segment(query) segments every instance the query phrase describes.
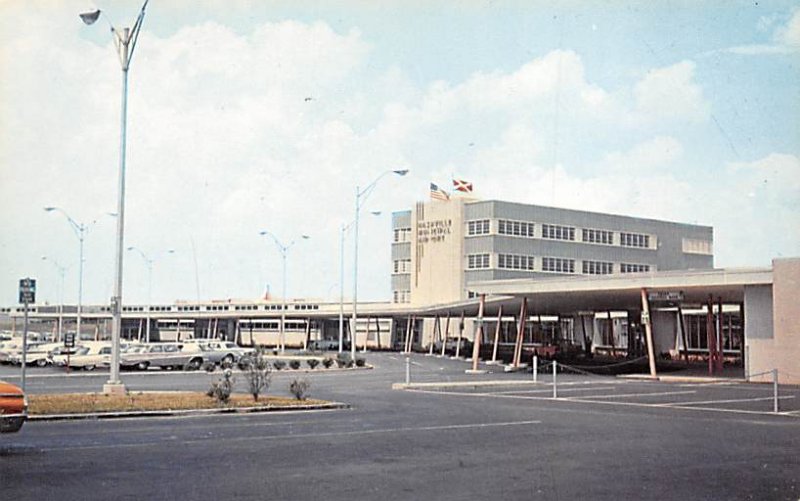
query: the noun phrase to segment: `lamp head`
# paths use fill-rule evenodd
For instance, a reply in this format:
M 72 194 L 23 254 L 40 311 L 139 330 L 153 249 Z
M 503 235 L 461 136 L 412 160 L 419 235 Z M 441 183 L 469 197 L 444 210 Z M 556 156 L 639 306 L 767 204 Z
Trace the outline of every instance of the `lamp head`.
M 79 14 L 80 19 L 87 25 L 91 25 L 96 22 L 100 15 L 101 11 L 99 9 L 93 12 L 83 13 Z
M 394 173 L 400 176 L 404 176 L 409 172 L 408 169 L 401 169 L 397 170 L 393 170 L 393 174 Z
M 48 206 L 50 207 L 44 207 L 44 211 L 49 212 L 56 210 L 56 207 L 52 207 Z
M 301 238 L 304 239 L 310 239 L 310 236 L 308 235 L 301 235 Z

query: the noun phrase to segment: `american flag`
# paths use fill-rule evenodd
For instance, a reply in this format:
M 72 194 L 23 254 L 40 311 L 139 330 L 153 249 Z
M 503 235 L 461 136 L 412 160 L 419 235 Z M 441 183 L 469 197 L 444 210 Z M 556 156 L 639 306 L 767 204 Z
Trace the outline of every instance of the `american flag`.
M 430 193 L 431 199 L 436 200 L 449 201 L 449 195 L 447 192 L 440 188 L 435 183 L 430 183 Z
M 468 193 L 471 193 L 473 189 L 472 183 L 464 180 L 453 179 L 453 185 L 455 190 Z

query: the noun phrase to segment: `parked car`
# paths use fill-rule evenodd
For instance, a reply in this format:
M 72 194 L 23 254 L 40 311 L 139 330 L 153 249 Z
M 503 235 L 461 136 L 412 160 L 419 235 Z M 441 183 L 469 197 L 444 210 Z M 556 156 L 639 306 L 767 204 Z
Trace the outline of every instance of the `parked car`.
M 41 344 L 37 344 L 29 345 L 26 355 L 26 365 L 36 365 L 40 367 L 44 367 L 50 363 L 50 352 L 62 346 L 60 343 L 45 343 Z M 12 356 L 11 362 L 18 365 L 22 363 L 22 351 L 20 350 Z
M 49 364 L 62 367 L 66 365 L 67 355 L 74 356 L 77 352 L 83 345 L 75 345 L 74 347 L 68 348 L 62 344 L 58 347 L 50 351 L 49 356 Z
M 76 369 L 83 369 L 87 371 L 91 371 L 98 367 L 104 366 L 106 367 L 110 365 L 110 361 L 112 349 L 111 344 L 106 342 L 92 342 L 94 343 L 82 345 L 75 354 L 69 356 L 69 367 Z
M 338 340 L 328 339 L 319 339 L 315 340 L 310 340 L 307 347 L 308 351 L 333 351 L 338 350 Z
M 154 343 L 146 345 L 142 348 L 123 353 L 120 358 L 120 368 L 146 370 L 151 367 L 157 367 L 168 370 L 185 368 L 190 369 L 198 369 L 202 366 L 204 359 L 204 353 L 199 343 L 189 343 L 185 344 L 173 343 Z
M 230 366 L 238 362 L 242 356 L 249 354 L 252 350 L 240 347 L 235 343 L 227 341 L 212 341 L 205 343 L 199 343 L 206 361 L 211 363 Z
M 28 403 L 23 391 L 18 387 L 0 380 L 0 433 L 5 433 L 18 432 L 21 428 L 27 418 L 27 413 Z

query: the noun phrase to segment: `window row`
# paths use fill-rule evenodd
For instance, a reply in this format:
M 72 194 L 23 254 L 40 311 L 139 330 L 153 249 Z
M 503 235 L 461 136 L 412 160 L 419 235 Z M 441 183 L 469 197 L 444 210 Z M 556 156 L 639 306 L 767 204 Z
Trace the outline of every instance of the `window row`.
M 575 241 L 575 227 L 546 224 L 542 224 L 542 238 L 549 239 L 562 240 Z
M 498 219 L 496 232 L 501 235 L 518 236 L 528 238 L 536 238 L 534 222 Z M 571 226 L 552 224 L 541 224 L 541 239 L 576 241 L 576 228 Z M 610 230 L 587 228 L 581 228 L 580 242 L 607 245 L 615 245 L 614 231 Z M 647 234 L 628 232 L 620 232 L 618 245 L 626 247 L 643 248 L 650 248 L 651 236 Z M 491 219 L 486 219 L 467 221 L 467 236 L 487 235 L 491 233 Z M 684 239 L 684 252 L 707 254 L 711 254 L 711 242 L 707 241 Z
M 537 271 L 576 274 L 576 260 L 571 258 L 553 257 L 541 257 L 541 269 L 536 269 L 536 256 L 498 253 L 497 258 L 496 269 L 531 271 Z M 583 260 L 581 264 L 581 273 L 589 275 L 609 275 L 615 273 L 638 273 L 650 271 L 650 265 L 637 263 L 619 263 L 619 269 L 614 262 Z M 467 256 L 467 270 L 489 269 L 492 267 L 489 252 L 479 254 L 472 254 Z
M 402 259 L 398 260 L 393 260 L 393 273 L 410 273 L 411 269 L 411 259 Z
M 531 222 L 517 221 L 500 219 L 498 222 L 498 233 L 504 235 L 520 236 L 532 238 L 534 237 L 535 224 Z
M 409 290 L 394 290 L 393 293 L 393 303 L 409 303 L 411 294 Z
M 398 243 L 411 242 L 411 228 L 397 228 L 393 230 L 393 242 Z
M 467 233 L 469 236 L 480 235 L 484 235 L 489 234 L 490 230 L 490 223 L 489 219 L 478 220 L 468 221 Z
M 498 268 L 503 269 L 534 271 L 534 256 L 510 254 L 498 254 Z

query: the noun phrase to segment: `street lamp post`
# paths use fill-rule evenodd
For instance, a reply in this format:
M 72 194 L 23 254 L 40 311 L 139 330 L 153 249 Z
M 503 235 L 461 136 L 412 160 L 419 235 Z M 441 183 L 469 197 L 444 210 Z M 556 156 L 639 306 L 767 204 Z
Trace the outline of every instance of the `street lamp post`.
M 287 282 L 287 257 L 288 251 L 296 242 L 296 240 L 292 240 L 288 245 L 284 245 L 274 234 L 266 230 L 259 231 L 259 235 L 271 237 L 281 253 L 282 259 L 282 278 L 283 286 L 281 314 L 281 320 L 279 328 L 279 348 L 280 352 L 285 352 L 285 327 L 287 304 L 286 286 Z M 301 235 L 301 239 L 309 239 L 309 235 Z
M 339 325 L 339 335 L 338 352 L 343 353 L 344 312 L 344 242 L 346 232 L 355 224 L 355 219 L 349 223 L 342 225 L 340 231 L 340 278 L 339 282 L 340 288 L 340 302 Z M 370 213 L 378 217 L 381 213 L 381 211 L 373 211 Z
M 146 342 L 151 343 L 151 320 L 152 298 L 152 273 L 155 261 L 155 258 L 150 258 L 140 249 L 134 246 L 130 246 L 126 248 L 129 251 L 136 251 L 143 259 L 147 265 L 148 273 L 148 293 L 147 297 L 146 326 Z M 166 251 L 167 254 L 172 254 L 175 252 L 172 248 Z
M 79 273 L 78 296 L 76 318 L 76 337 L 80 340 L 82 313 L 82 297 L 83 275 L 84 251 L 84 243 L 85 235 L 89 227 L 82 223 L 76 221 L 72 218 L 63 210 L 57 207 L 44 207 L 45 212 L 59 212 L 65 217 L 72 228 L 79 241 Z M 63 280 L 63 271 L 62 278 Z
M 357 301 L 358 279 L 358 240 L 359 214 L 362 204 L 370 195 L 379 181 L 385 176 L 389 174 L 395 174 L 401 176 L 405 176 L 408 172 L 407 168 L 398 170 L 388 170 L 384 172 L 362 190 L 356 185 L 355 209 L 354 228 L 354 267 L 353 271 L 354 275 L 352 312 L 351 333 L 351 355 L 354 362 L 356 355 L 357 321 Z
M 50 261 L 55 266 L 59 273 L 60 281 L 58 293 L 59 309 L 58 318 L 57 337 L 56 342 L 60 342 L 63 335 L 63 300 L 64 280 L 66 267 L 62 266 L 55 259 L 50 259 L 46 256 L 42 256 L 42 260 Z
M 112 328 L 112 348 L 110 374 L 109 379 L 104 386 L 104 393 L 123 393 L 127 390 L 120 380 L 119 364 L 120 358 L 120 342 L 122 323 L 121 313 L 122 307 L 122 294 L 124 231 L 125 171 L 128 71 L 139 36 L 147 5 L 149 0 L 145 0 L 140 12 L 132 28 L 125 28 L 121 30 L 111 27 L 122 70 L 122 82 L 120 130 L 119 182 L 118 191 L 117 230 L 115 264 L 115 277 L 113 295 L 111 299 L 111 308 L 113 317 Z M 79 15 L 81 19 L 87 25 L 94 24 L 102 13 L 99 9 L 95 11 Z

